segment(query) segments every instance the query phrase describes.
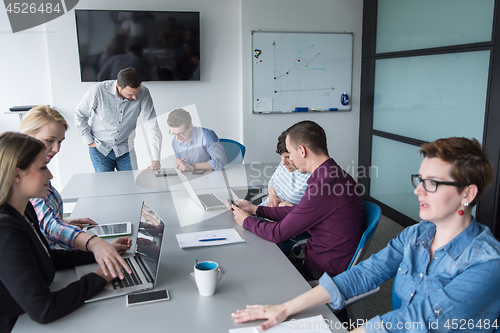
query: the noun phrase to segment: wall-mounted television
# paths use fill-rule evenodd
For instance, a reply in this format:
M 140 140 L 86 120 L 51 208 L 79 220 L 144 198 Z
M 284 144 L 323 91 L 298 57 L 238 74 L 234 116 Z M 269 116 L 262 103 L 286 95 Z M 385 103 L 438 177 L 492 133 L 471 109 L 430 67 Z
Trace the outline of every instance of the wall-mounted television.
M 128 67 L 136 68 L 144 81 L 171 81 L 200 80 L 200 12 L 147 11 L 91 10 L 75 9 L 81 77 L 81 82 L 91 82 L 115 79 L 119 70 Z

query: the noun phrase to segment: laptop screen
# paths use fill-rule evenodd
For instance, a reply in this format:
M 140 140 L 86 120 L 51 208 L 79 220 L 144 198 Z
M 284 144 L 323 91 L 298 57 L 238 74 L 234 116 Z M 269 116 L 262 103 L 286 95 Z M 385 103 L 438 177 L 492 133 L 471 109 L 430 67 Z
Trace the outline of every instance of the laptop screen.
M 150 276 L 156 281 L 157 273 L 164 230 L 164 223 L 160 218 L 150 207 L 146 202 L 143 202 L 136 244 L 135 254 L 141 258 Z

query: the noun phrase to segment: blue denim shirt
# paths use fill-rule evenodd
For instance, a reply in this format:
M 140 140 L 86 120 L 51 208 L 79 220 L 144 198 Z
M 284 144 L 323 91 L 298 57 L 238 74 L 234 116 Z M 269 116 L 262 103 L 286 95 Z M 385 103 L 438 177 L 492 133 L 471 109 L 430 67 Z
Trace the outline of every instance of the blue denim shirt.
M 401 308 L 373 318 L 362 325 L 367 332 L 424 332 L 428 331 L 445 332 L 452 331 L 461 332 L 468 331 L 493 332 L 500 324 L 500 244 L 494 237 L 489 228 L 478 223 L 473 219 L 470 225 L 446 245 L 435 251 L 433 259 L 429 255 L 436 228 L 432 222 L 424 221 L 405 229 L 382 250 L 349 270 L 331 279 L 326 273 L 320 278 L 320 283 L 328 292 L 334 308 L 342 308 L 345 300 L 375 288 L 395 276 L 395 291 L 402 302 Z
M 193 126 L 191 135 L 191 139 L 189 143 L 183 142 L 179 142 L 176 138 L 172 139 L 172 145 L 176 158 L 185 158 L 185 162 L 191 164 L 206 162 L 208 161 L 213 170 L 222 170 L 227 163 L 227 160 L 224 149 L 217 136 L 214 131 L 200 127 Z

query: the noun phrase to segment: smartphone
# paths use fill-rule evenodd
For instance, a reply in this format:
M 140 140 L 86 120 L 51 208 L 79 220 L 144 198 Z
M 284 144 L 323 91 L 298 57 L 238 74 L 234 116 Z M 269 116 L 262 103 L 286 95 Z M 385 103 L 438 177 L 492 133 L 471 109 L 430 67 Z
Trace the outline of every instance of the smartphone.
M 169 296 L 168 290 L 161 290 L 157 291 L 153 291 L 142 293 L 134 294 L 130 294 L 126 296 L 127 298 L 127 305 L 130 306 L 134 305 L 150 303 L 162 301 L 166 301 L 170 299 Z
M 202 174 L 207 170 L 203 169 L 195 169 L 191 172 L 194 174 Z
M 231 204 L 232 205 L 236 205 L 234 206 L 238 207 L 237 203 L 232 199 L 227 199 L 227 203 Z M 230 207 L 231 211 L 235 210 L 231 207 L 231 209 Z
M 155 176 L 158 177 L 175 176 L 177 176 L 175 169 L 171 168 L 168 169 L 162 168 L 163 169 L 155 170 Z
M 131 235 L 132 231 L 132 227 L 131 222 L 121 222 L 117 223 L 105 224 L 94 225 L 88 226 L 83 228 L 83 230 L 90 234 L 99 236 L 100 237 L 113 237 Z

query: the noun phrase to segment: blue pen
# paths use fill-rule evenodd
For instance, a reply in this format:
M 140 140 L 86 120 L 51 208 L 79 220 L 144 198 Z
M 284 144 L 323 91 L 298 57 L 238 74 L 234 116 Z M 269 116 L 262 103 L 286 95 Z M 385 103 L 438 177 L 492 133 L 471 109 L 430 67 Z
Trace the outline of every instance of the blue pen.
M 201 239 L 198 241 L 202 242 L 215 241 L 223 240 L 226 240 L 226 238 L 214 238 L 210 239 Z

